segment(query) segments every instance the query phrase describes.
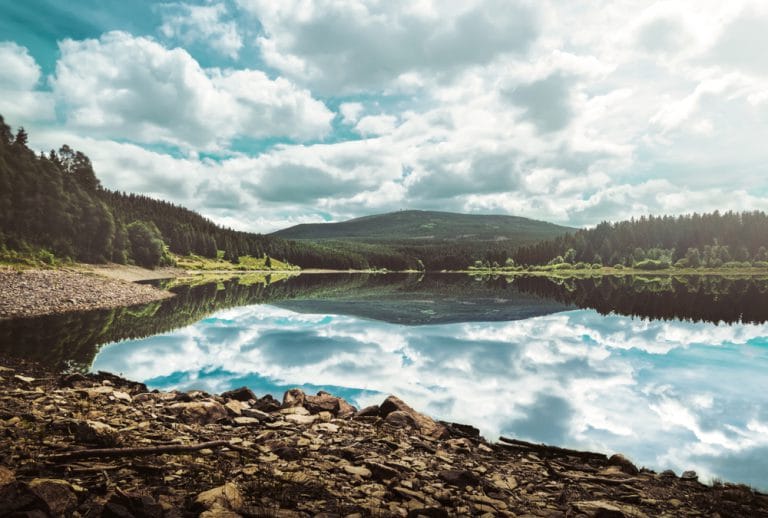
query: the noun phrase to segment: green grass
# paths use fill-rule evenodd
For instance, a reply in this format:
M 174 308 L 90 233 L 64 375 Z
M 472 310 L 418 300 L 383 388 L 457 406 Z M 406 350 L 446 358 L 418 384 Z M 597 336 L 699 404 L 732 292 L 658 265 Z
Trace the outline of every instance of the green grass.
M 466 273 L 476 274 L 524 275 L 559 277 L 583 277 L 607 275 L 615 276 L 630 275 L 642 275 L 681 276 L 704 275 L 708 276 L 731 277 L 768 277 L 768 268 L 761 266 L 734 268 L 680 268 L 672 267 L 656 270 L 641 269 L 628 267 L 619 268 L 615 267 L 586 268 L 578 269 L 557 264 L 524 268 L 520 267 L 510 268 L 480 268 L 470 267 Z
M 270 258 L 270 266 L 267 266 L 267 262 L 266 258 L 256 258 L 249 256 L 240 256 L 238 265 L 223 259 L 223 255 L 220 251 L 218 258 L 214 259 L 208 258 L 192 254 L 185 256 L 173 255 L 177 267 L 188 270 L 203 271 L 290 271 L 299 270 L 298 267 L 281 261 L 274 258 Z

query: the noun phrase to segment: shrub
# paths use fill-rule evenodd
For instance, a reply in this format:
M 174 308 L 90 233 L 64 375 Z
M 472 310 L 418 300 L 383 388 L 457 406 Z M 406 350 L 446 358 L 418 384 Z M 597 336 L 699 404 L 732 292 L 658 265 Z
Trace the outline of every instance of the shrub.
M 753 267 L 760 268 L 768 268 L 768 261 L 754 261 L 752 264 Z
M 577 263 L 573 265 L 573 269 L 580 270 L 585 269 L 589 266 L 586 263 L 582 262 L 577 262 Z
M 622 264 L 615 264 L 613 267 L 614 269 L 621 270 L 625 268 L 626 267 Z
M 683 258 L 682 258 L 675 262 L 674 267 L 677 268 L 685 268 L 689 266 L 689 263 L 687 259 Z
M 592 269 L 601 269 L 603 265 L 600 263 L 593 263 L 591 266 Z
M 552 269 L 555 270 L 563 270 L 572 269 L 573 265 L 569 263 L 563 262 L 560 263 L 551 265 Z
M 130 246 L 131 256 L 137 265 L 148 268 L 152 268 L 163 263 L 166 255 L 160 233 L 153 222 L 135 221 L 127 226 L 128 239 Z
M 635 269 L 648 270 L 661 270 L 666 269 L 670 267 L 670 263 L 666 261 L 662 260 L 647 259 L 647 260 L 640 261 L 635 264 Z

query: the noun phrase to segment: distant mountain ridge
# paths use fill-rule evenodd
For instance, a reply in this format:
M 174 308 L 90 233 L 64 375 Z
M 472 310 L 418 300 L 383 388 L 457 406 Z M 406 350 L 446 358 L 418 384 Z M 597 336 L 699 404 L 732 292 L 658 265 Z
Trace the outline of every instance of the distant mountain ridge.
M 577 229 L 522 217 L 506 215 L 482 215 L 420 210 L 404 210 L 389 213 L 366 216 L 336 223 L 299 224 L 270 234 L 287 239 L 321 241 L 353 241 L 369 243 L 400 243 L 405 244 L 449 242 L 496 242 L 509 241 L 513 247 L 563 235 Z

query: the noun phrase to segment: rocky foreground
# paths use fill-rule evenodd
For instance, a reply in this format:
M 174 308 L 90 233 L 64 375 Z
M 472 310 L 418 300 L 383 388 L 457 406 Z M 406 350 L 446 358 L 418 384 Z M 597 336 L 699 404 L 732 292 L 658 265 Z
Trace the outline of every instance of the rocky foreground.
M 0 416 L 0 516 L 211 517 L 260 516 L 532 516 L 543 517 L 768 516 L 768 497 L 741 486 L 728 484 L 704 485 L 690 471 L 679 477 L 671 472 L 658 473 L 638 468 L 619 454 L 611 457 L 506 439 L 496 444 L 485 441 L 474 427 L 433 421 L 392 396 L 377 406 L 359 410 L 331 394 L 306 395 L 298 390 L 288 391 L 280 402 L 269 396 L 258 397 L 245 387 L 216 397 L 202 392 L 149 392 L 145 386 L 110 375 L 55 375 L 30 364 L 0 358 Z
M 137 284 L 121 280 L 111 279 L 67 269 L 45 270 L 22 270 L 0 269 L 0 318 L 24 317 L 127 306 L 151 302 L 172 296 L 171 293 L 146 285 Z

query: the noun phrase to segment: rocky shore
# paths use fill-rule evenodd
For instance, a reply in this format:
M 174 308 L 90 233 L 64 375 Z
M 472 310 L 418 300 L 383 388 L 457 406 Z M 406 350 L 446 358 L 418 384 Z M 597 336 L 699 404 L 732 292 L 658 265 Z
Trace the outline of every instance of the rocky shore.
M 112 279 L 68 269 L 15 271 L 10 269 L 0 269 L 0 318 L 25 317 L 85 310 L 103 309 L 147 303 L 172 296 L 171 293 L 149 286 L 121 280 Z
M 377 406 L 359 409 L 329 394 L 307 395 L 294 388 L 279 401 L 268 395 L 255 395 L 246 387 L 216 396 L 200 392 L 158 392 L 107 373 L 59 375 L 19 360 L 0 358 L 0 487 L 0 516 L 211 517 L 260 516 L 407 516 L 647 517 L 670 516 L 768 517 L 768 497 L 744 486 L 728 484 L 703 485 L 692 472 L 677 474 L 639 469 L 623 456 L 574 451 L 508 439 L 490 444 L 471 426 L 434 421 L 392 395 Z

